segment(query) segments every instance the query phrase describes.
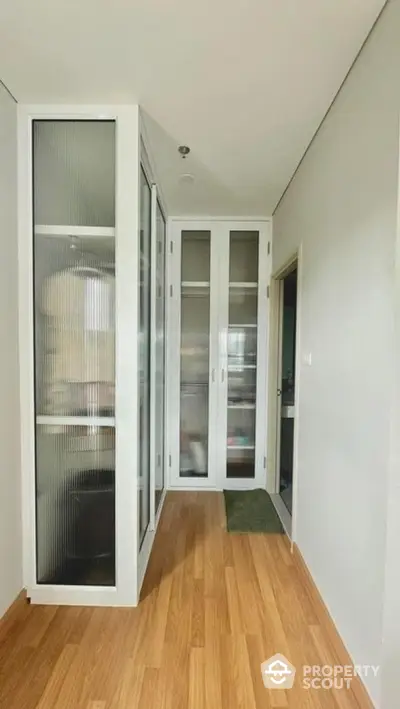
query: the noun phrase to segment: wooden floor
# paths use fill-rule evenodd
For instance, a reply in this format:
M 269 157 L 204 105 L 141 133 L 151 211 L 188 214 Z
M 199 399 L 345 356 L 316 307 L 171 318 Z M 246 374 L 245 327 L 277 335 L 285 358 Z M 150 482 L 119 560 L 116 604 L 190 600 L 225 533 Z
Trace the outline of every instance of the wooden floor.
M 278 652 L 283 653 L 295 666 L 339 663 L 329 643 L 329 634 L 319 625 L 315 611 L 292 558 L 286 538 L 280 535 L 230 535 L 226 533 L 222 494 L 217 493 L 170 493 L 167 497 L 140 604 L 137 609 L 124 609 L 23 606 L 16 617 L 5 626 L 0 637 L 0 709 L 268 709 L 272 707 L 289 707 L 295 709 L 361 709 L 350 690 L 304 690 L 300 682 L 287 692 L 264 689 L 259 664 Z

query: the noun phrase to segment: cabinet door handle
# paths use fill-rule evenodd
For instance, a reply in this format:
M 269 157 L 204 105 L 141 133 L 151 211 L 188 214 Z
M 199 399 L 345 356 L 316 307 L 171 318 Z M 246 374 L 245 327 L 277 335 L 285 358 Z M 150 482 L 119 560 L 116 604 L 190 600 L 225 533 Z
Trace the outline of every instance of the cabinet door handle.
M 212 371 L 212 382 L 215 382 L 215 368 L 213 368 Z
M 221 380 L 223 384 L 225 377 L 225 371 L 222 367 L 221 374 Z

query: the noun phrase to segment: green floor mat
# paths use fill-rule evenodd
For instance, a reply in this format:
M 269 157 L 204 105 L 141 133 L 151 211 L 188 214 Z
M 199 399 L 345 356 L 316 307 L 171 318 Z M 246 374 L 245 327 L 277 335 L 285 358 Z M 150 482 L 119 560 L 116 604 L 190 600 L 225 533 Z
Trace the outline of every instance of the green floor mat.
M 224 490 L 224 494 L 227 523 L 227 528 L 228 532 L 240 532 L 265 533 L 269 534 L 284 533 L 283 528 L 269 495 L 264 489 L 255 489 L 257 490 L 240 491 Z

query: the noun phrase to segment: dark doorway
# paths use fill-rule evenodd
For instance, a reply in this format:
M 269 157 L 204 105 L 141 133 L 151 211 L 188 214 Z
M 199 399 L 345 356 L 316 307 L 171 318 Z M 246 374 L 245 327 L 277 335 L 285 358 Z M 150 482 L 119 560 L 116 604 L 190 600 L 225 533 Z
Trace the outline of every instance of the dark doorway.
M 293 463 L 294 433 L 295 377 L 296 343 L 297 296 L 297 264 L 292 271 L 283 279 L 282 314 L 281 379 L 280 395 L 281 399 L 280 444 L 280 478 L 279 493 L 290 514 L 292 513 Z

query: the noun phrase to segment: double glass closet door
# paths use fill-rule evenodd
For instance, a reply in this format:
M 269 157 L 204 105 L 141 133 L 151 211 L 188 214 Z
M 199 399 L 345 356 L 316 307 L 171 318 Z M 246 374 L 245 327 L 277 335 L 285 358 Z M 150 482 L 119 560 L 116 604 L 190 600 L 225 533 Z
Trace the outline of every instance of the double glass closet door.
M 175 375 L 179 406 L 179 429 L 172 463 L 172 484 L 177 486 L 224 487 L 254 487 L 263 484 L 265 479 L 265 403 L 268 247 L 266 224 L 220 222 L 203 224 L 176 223 L 174 231 L 174 249 L 176 253 L 175 278 L 179 283 L 175 290 L 176 332 L 179 337 L 180 360 Z

